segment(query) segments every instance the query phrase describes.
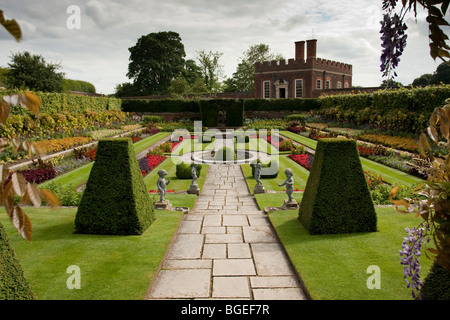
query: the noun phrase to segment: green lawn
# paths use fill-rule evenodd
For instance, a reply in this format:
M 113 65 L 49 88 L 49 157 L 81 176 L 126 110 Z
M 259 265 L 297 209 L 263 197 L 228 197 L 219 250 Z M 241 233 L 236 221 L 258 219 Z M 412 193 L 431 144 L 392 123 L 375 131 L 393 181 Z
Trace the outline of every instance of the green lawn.
M 370 171 L 378 173 L 382 176 L 384 181 L 392 184 L 392 183 L 396 182 L 402 185 L 409 186 L 418 183 L 425 182 L 425 181 L 417 177 L 408 174 L 399 170 L 394 169 L 363 157 L 360 157 L 361 163 L 364 171 Z M 317 145 L 317 141 L 305 137 L 288 131 L 281 131 L 280 134 L 315 150 Z
M 406 234 L 404 228 L 418 225 L 419 221 L 412 215 L 404 215 L 397 213 L 390 207 L 377 207 L 377 211 L 379 232 L 336 235 L 310 235 L 297 219 L 299 213 L 293 210 L 287 211 L 272 211 L 268 215 L 292 262 L 310 293 L 313 299 L 318 300 L 411 300 L 411 294 L 403 278 L 403 267 L 400 263 L 399 252 L 403 238 Z M 367 289 L 367 280 L 372 274 L 367 273 L 367 268 L 372 265 L 379 266 L 381 289 Z M 431 265 L 431 261 L 423 255 L 420 260 L 421 266 L 421 278 L 424 279 Z
M 173 151 L 173 155 L 182 155 L 186 153 L 197 151 L 214 150 L 215 146 L 215 141 L 211 142 L 199 143 L 197 139 L 184 139 L 177 148 Z M 235 150 L 243 150 L 258 151 L 270 154 L 277 154 L 280 152 L 274 146 L 269 143 L 264 139 L 253 139 L 253 141 L 245 143 L 235 143 Z
M 294 172 L 294 188 L 304 189 L 309 175 L 309 171 L 292 160 L 284 155 L 274 156 L 279 159 L 279 173 L 277 178 L 269 179 L 261 179 L 262 182 L 266 190 L 283 191 L 284 187 L 279 187 L 278 184 L 284 182 L 286 178 L 284 172 L 286 168 L 291 168 Z M 241 164 L 242 169 L 249 188 L 252 192 L 255 185 L 256 181 L 252 175 L 252 170 L 249 164 Z
M 51 182 L 60 183 L 63 187 L 74 186 L 75 188 L 87 182 L 91 170 L 94 162 L 88 164 L 48 181 L 41 184 L 40 187 L 45 188 L 46 185 Z M 160 132 L 156 134 L 139 141 L 133 145 L 136 154 L 144 150 L 150 146 L 167 137 L 171 133 L 165 132 Z
M 151 281 L 181 220 L 182 212 L 176 211 L 164 212 L 156 210 L 156 220 L 141 236 L 103 236 L 74 234 L 74 220 L 76 213 L 76 209 L 62 209 L 54 210 L 46 208 L 23 208 L 29 216 L 33 225 L 33 242 L 27 242 L 20 237 L 6 214 L 4 208 L 0 208 L 0 221 L 6 230 L 12 246 L 16 253 L 26 276 L 30 283 L 33 291 L 39 300 L 142 300 L 146 294 Z M 70 275 L 66 271 L 70 265 L 77 265 L 81 272 L 81 289 L 67 289 L 66 282 Z
M 171 183 L 167 186 L 167 190 L 175 189 L 175 192 L 186 191 L 188 190 L 192 181 L 191 179 L 178 179 L 176 176 L 176 165 L 180 160 L 175 157 L 167 157 L 160 165 L 152 170 L 144 179 L 145 185 L 146 183 L 147 190 L 157 190 L 158 171 L 162 169 L 166 170 L 167 172 L 166 180 L 171 179 Z M 209 165 L 202 164 L 202 169 L 200 175 L 196 181 L 196 182 L 200 189 L 202 188 L 205 180 Z

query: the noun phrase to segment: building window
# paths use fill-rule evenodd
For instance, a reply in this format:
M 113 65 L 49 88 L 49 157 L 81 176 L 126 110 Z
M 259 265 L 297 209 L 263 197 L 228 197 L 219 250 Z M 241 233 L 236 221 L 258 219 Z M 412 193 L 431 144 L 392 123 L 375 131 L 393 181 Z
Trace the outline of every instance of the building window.
M 303 79 L 296 79 L 295 82 L 295 97 L 298 98 L 302 98 L 303 96 Z
M 318 90 L 322 89 L 322 81 L 321 79 L 317 79 L 316 84 L 316 89 Z
M 325 88 L 328 89 L 332 88 L 331 87 L 331 81 L 330 80 L 326 80 Z
M 263 98 L 265 99 L 269 99 L 270 97 L 270 81 L 264 81 L 263 84 Z
M 346 81 L 344 85 L 344 88 L 349 88 L 349 83 Z
M 342 88 L 342 82 L 338 81 L 337 84 L 337 88 L 340 89 Z

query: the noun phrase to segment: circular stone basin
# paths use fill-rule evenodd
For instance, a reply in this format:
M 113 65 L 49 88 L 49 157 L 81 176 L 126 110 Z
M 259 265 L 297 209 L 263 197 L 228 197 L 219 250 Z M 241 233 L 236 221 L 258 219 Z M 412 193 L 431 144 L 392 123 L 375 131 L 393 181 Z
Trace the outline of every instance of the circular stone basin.
M 235 159 L 222 159 L 215 154 L 215 152 L 209 151 L 193 152 L 191 158 L 195 163 L 213 164 L 235 164 L 250 163 L 257 160 L 258 154 L 257 152 L 239 150 L 234 152 L 235 154 Z

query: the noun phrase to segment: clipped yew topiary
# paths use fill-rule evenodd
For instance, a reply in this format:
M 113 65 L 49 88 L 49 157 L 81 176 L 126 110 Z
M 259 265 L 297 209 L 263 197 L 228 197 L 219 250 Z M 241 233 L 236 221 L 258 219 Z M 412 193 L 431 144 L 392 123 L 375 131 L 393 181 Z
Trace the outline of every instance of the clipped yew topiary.
M 95 160 L 82 198 L 75 219 L 75 228 L 77 233 L 105 235 L 140 235 L 155 221 L 153 203 L 146 189 L 130 138 L 108 139 L 99 141 Z
M 0 223 L 0 300 L 34 300 L 35 297 L 30 287 L 28 282 L 24 276 L 23 272 L 15 253 L 11 247 L 3 226 Z
M 377 217 L 361 164 L 356 145 L 356 141 L 347 139 L 333 138 L 335 139 L 319 139 L 315 155 L 299 211 L 299 219 L 303 226 L 312 234 L 335 234 L 377 231 Z
M 434 263 L 424 281 L 424 285 L 421 290 L 424 300 L 450 300 L 450 272 L 446 269 L 435 263 Z

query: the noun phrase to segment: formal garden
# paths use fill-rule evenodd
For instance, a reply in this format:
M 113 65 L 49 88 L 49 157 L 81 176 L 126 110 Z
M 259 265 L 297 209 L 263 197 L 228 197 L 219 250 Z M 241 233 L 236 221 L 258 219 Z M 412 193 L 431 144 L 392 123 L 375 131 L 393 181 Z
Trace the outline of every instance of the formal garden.
M 198 195 L 190 193 L 192 153 L 198 152 L 209 159 L 198 166 L 196 183 L 202 191 L 209 167 L 223 160 L 239 160 L 233 150 L 243 150 L 258 157 L 239 164 L 251 194 L 256 184 L 255 162 L 262 162 L 261 180 L 266 192 L 253 194 L 261 211 L 265 211 L 313 300 L 407 300 L 424 293 L 428 299 L 448 299 L 448 271 L 433 264 L 435 258 L 447 257 L 435 249 L 437 244 L 445 249 L 441 236 L 446 224 L 445 197 L 436 199 L 423 188 L 427 183 L 445 194 L 447 180 L 440 186 L 437 177 L 448 172 L 435 167 L 436 163 L 446 165 L 448 147 L 444 144 L 433 144 L 432 140 L 448 139 L 448 129 L 444 121 L 448 109 L 432 113 L 437 108 L 443 107 L 450 96 L 450 86 L 442 86 L 325 97 L 318 99 L 257 100 L 126 100 L 57 94 L 8 92 L 3 95 L 0 131 L 0 166 L 3 183 L 0 213 L 2 244 L 2 282 L 1 299 L 143 299 L 183 216 L 193 210 Z M 288 168 L 293 172 L 292 194 L 301 209 L 281 210 L 287 187 L 280 185 Z M 154 205 L 159 199 L 158 182 L 160 170 L 165 170 L 170 181 L 165 196 L 172 206 L 172 210 L 159 210 Z M 69 290 L 70 265 L 79 267 L 82 275 L 82 290 Z M 424 235 L 410 231 L 432 218 L 437 227 L 426 233 L 435 241 L 424 241 Z M 370 288 L 368 266 L 377 266 L 381 273 L 381 288 Z M 260 118 L 253 115 L 268 110 L 285 111 L 284 118 Z M 231 135 L 225 147 L 218 144 L 226 127 Z M 437 276 L 424 287 L 422 282 L 431 271 Z M 168 121 L 164 116 L 178 114 L 191 116 Z M 430 125 L 430 139 L 420 134 Z M 422 191 L 418 199 L 430 201 L 414 204 L 418 191 Z M 125 220 L 118 212 L 130 212 Z M 420 258 L 420 279 L 416 261 Z M 439 288 L 443 282 L 447 289 Z

